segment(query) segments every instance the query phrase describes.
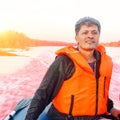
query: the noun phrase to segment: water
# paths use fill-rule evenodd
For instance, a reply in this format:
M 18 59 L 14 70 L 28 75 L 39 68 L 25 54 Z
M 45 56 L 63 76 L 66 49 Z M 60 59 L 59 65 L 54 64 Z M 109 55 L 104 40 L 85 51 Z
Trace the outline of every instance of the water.
M 0 119 L 1 119 L 11 111 L 14 107 L 18 101 L 19 99 L 31 96 L 35 91 L 39 84 L 46 70 L 54 59 L 55 59 L 55 55 L 54 52 L 61 47 L 33 47 L 28 51 L 21 51 L 17 50 L 16 53 L 22 56 L 15 56 L 11 57 L 7 56 L 0 57 L 0 99 L 0 108 L 2 108 L 0 111 Z M 119 52 L 120 54 L 120 49 L 119 47 L 113 48 L 115 47 L 108 47 L 106 48 L 107 54 L 111 56 L 114 62 L 113 74 L 112 74 L 110 90 L 110 99 L 111 97 L 115 104 L 115 107 L 120 108 L 120 65 L 120 57 Z
M 20 51 L 22 50 L 18 51 L 18 50 L 15 52 L 13 53 L 16 53 L 22 56 L 17 57 L 19 56 L 8 57 L 10 56 L 1 56 L 0 59 L 0 74 L 10 74 L 18 70 L 18 69 L 22 69 L 20 68 L 25 67 L 25 65 L 29 64 L 29 62 L 33 59 L 38 57 L 42 57 L 44 56 L 48 57 L 49 61 L 47 62 L 51 62 L 53 61 L 55 56 L 54 52 L 58 49 L 62 47 L 33 47 L 28 51 Z M 111 56 L 115 62 L 120 64 L 120 47 L 106 47 L 107 54 Z M 43 61 L 46 61 L 44 60 L 42 61 L 40 62 L 43 62 L 44 65 L 46 63 L 44 62 Z M 47 68 L 49 64 L 46 64 L 46 66 Z
M 120 64 L 120 47 L 106 47 L 106 53 L 111 56 L 114 61 L 115 62 L 119 64 Z

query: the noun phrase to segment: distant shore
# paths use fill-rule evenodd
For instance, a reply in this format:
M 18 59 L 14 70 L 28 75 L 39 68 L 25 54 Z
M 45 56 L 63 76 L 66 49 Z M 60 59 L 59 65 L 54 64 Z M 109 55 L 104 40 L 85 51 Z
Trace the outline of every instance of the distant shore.
M 19 56 L 17 54 L 11 53 L 5 51 L 1 51 L 0 49 L 0 56 Z

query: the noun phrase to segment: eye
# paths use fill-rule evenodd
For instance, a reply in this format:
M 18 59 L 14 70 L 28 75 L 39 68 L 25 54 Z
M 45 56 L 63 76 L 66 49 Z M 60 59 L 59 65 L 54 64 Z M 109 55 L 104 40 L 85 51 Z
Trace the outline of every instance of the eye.
M 99 33 L 97 31 L 93 31 L 92 33 L 93 35 L 97 35 Z
M 89 33 L 88 32 L 86 31 L 81 34 L 85 35 Z

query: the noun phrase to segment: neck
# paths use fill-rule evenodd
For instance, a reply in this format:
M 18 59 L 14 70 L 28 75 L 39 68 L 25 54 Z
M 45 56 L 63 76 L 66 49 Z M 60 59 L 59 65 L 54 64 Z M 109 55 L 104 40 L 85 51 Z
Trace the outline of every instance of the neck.
M 95 50 L 89 50 L 79 49 L 79 50 L 83 56 L 87 61 L 89 63 L 96 61 L 95 60 L 94 53 L 93 55 L 94 51 Z

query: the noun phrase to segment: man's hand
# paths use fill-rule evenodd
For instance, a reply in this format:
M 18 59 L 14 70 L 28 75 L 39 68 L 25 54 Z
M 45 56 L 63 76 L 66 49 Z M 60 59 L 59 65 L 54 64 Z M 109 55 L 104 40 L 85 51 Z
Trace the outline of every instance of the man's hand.
M 112 108 L 111 111 L 110 111 L 113 116 L 118 120 L 120 120 L 120 110 L 116 109 L 117 108 Z

